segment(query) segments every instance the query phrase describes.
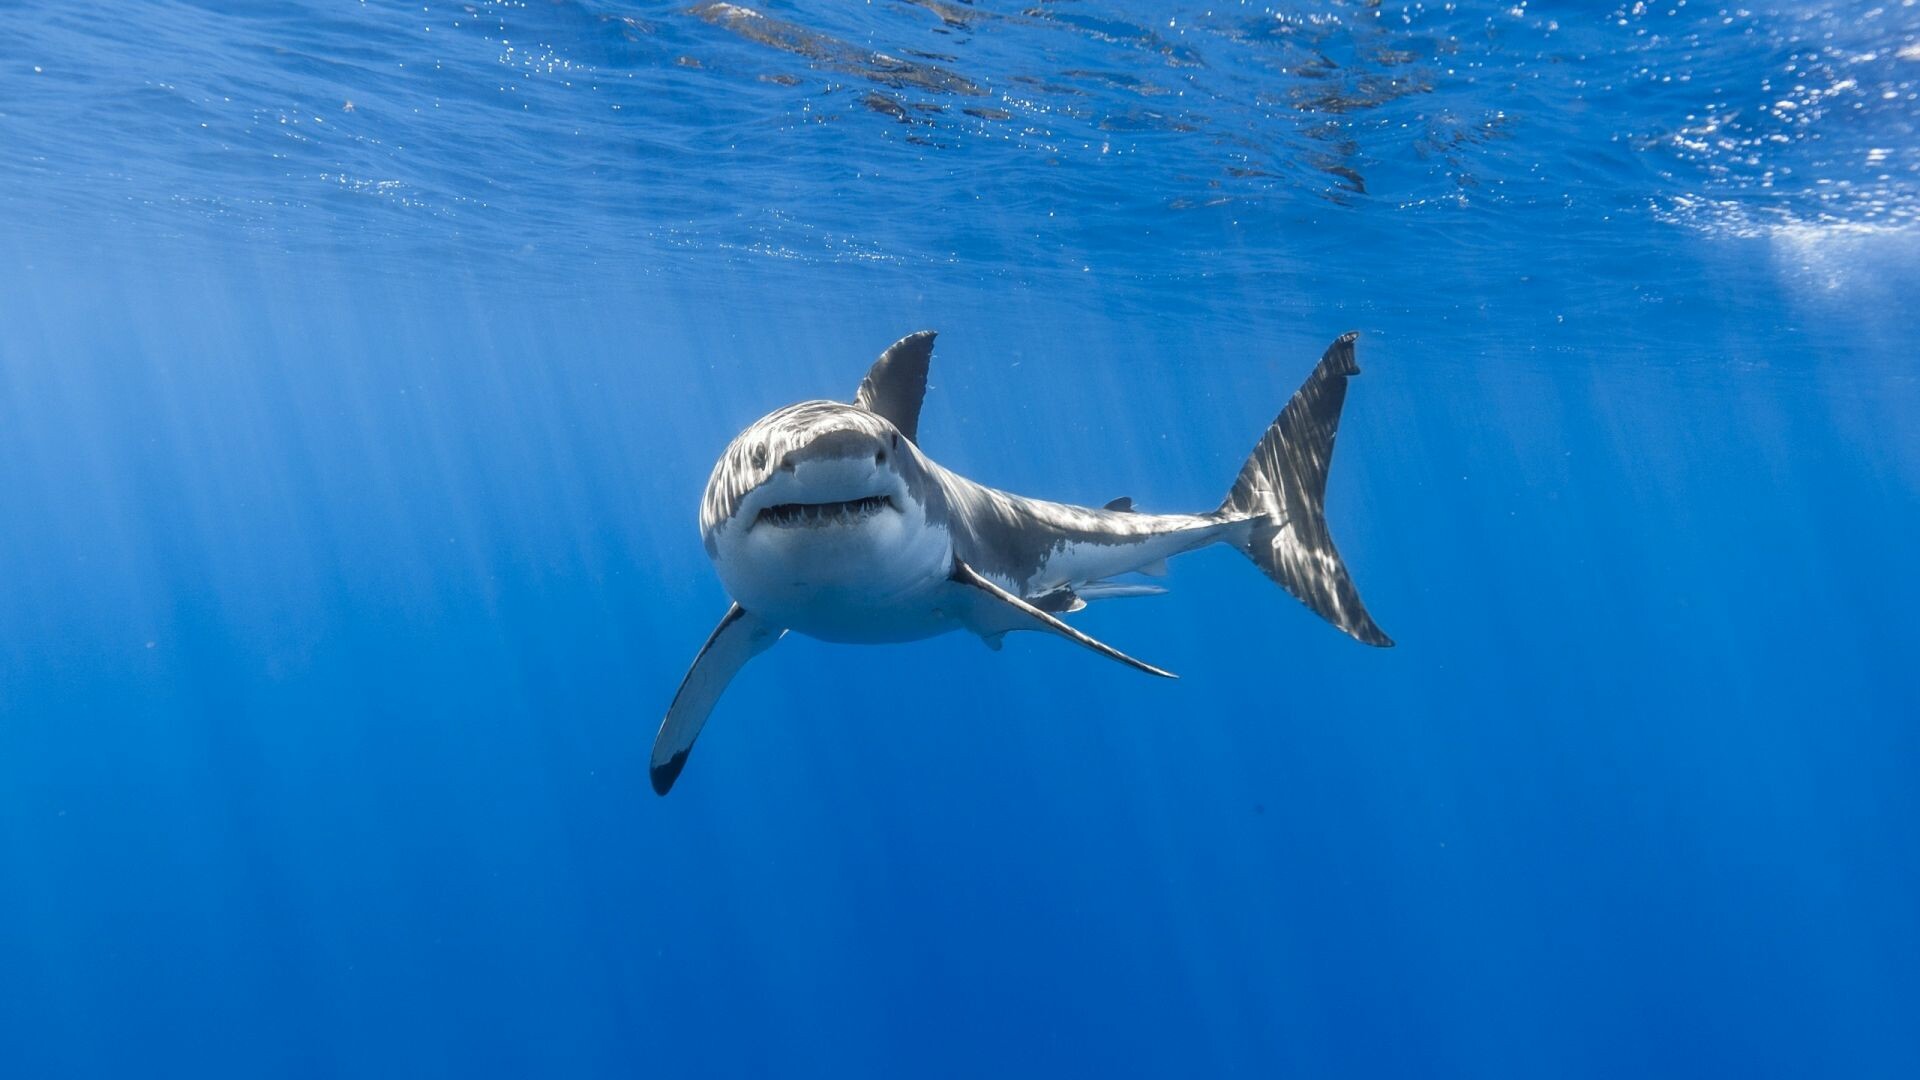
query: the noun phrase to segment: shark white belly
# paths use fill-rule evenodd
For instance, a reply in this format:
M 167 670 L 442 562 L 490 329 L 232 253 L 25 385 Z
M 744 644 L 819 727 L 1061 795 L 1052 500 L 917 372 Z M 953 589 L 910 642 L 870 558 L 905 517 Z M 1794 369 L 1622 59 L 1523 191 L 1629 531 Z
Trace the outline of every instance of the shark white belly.
M 790 523 L 768 516 L 748 530 L 734 531 L 722 537 L 714 563 L 725 589 L 747 609 L 784 628 L 827 641 L 847 643 L 886 643 L 916 640 L 957 629 L 960 624 L 942 610 L 953 559 L 951 539 L 945 529 L 928 526 L 922 507 L 910 504 L 901 510 L 889 502 L 876 506 L 856 506 L 850 513 L 837 509 L 796 511 Z
M 703 543 L 734 602 L 690 668 L 656 738 L 650 771 L 654 789 L 663 795 L 678 777 L 695 738 L 726 685 L 746 662 L 790 631 L 837 643 L 906 642 L 964 628 L 994 646 L 1013 629 L 1045 630 L 1149 674 L 1172 675 L 1078 632 L 1060 618 L 1097 599 L 1164 592 L 1156 585 L 1115 579 L 1134 572 L 1163 573 L 1167 558 L 1217 542 L 1229 543 L 1329 622 L 1366 644 L 1391 645 L 1367 613 L 1328 534 L 1323 510 L 1326 471 L 1349 376 L 1356 374 L 1351 333 L 1336 341 L 1257 446 L 1220 507 L 1206 514 L 1138 514 L 1124 498 L 1097 509 L 1030 499 L 981 486 L 928 460 L 914 442 L 934 334 L 925 331 L 898 341 L 875 362 L 852 404 L 807 401 L 774 412 L 738 435 L 716 465 L 700 509 Z

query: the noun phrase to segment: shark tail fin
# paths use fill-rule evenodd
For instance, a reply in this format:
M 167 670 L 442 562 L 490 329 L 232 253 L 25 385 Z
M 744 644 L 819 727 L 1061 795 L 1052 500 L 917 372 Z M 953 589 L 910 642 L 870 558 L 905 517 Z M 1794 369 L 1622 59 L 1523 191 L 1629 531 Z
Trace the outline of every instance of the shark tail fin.
M 1247 528 L 1230 532 L 1226 538 L 1248 556 L 1264 573 L 1336 627 L 1365 644 L 1384 647 L 1394 644 L 1367 612 L 1331 538 L 1324 513 L 1325 491 L 1333 446 L 1350 376 L 1360 373 L 1354 355 L 1355 332 L 1337 338 L 1265 434 L 1239 474 L 1217 515 L 1244 521 Z

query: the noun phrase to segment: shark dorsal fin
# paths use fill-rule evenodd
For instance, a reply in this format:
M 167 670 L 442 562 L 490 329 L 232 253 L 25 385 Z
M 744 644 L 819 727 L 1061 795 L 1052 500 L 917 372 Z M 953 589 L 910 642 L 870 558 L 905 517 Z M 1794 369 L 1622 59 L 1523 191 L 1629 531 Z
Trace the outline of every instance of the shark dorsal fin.
M 917 442 L 917 424 L 926 387 L 932 347 L 936 335 L 934 331 L 921 331 L 904 337 L 886 349 L 872 366 L 857 391 L 853 404 L 887 419 L 908 438 Z
M 1102 508 L 1108 511 L 1127 513 L 1135 512 L 1132 498 L 1128 496 L 1122 496 L 1109 501 Z

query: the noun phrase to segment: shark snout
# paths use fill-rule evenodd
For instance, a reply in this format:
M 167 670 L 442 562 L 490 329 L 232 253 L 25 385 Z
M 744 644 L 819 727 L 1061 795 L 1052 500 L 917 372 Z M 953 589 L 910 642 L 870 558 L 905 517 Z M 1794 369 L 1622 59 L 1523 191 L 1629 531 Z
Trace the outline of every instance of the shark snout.
M 823 434 L 784 455 L 780 463 L 780 469 L 790 473 L 808 462 L 848 462 L 869 461 L 876 467 L 886 462 L 891 440 L 880 438 L 866 432 L 854 430 L 840 430 Z
M 859 456 L 825 457 L 789 455 L 766 485 L 766 494 L 779 502 L 834 502 L 890 493 L 898 486 L 892 473 L 869 452 Z

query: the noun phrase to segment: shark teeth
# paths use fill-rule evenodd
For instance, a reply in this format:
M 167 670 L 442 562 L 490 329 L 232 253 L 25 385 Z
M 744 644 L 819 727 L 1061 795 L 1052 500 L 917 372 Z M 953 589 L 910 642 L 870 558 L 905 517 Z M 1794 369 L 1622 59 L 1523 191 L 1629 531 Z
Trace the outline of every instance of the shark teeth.
M 790 503 L 766 507 L 759 512 L 755 523 L 764 523 L 784 528 L 803 527 L 817 527 L 854 524 L 877 515 L 883 510 L 895 508 L 891 497 L 877 495 L 849 501 L 814 504 Z

